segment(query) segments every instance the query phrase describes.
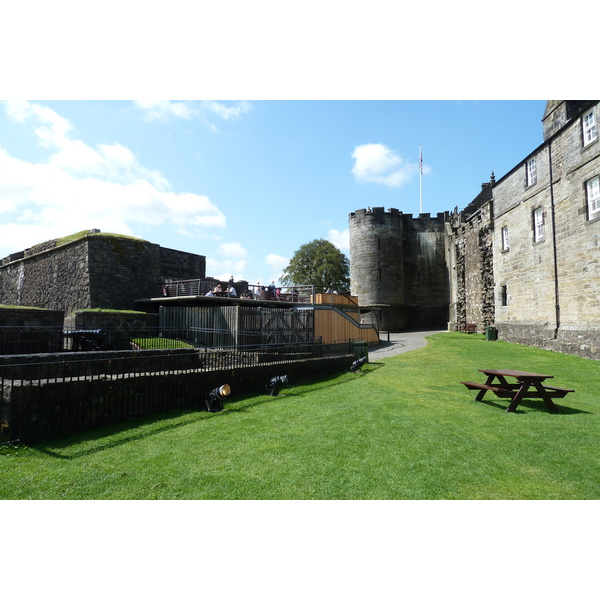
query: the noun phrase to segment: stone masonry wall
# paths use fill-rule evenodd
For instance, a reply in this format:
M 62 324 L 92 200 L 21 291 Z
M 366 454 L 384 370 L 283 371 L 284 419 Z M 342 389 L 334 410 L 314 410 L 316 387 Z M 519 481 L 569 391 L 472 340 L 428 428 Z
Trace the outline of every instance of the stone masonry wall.
M 491 215 L 492 203 L 487 203 L 476 212 L 470 216 L 466 223 L 452 233 L 448 250 L 450 275 L 454 280 L 451 303 L 452 309 L 449 320 L 451 329 L 462 329 L 468 324 L 475 324 L 478 332 L 483 333 L 486 327 L 494 324 L 494 281 L 493 258 L 493 223 Z
M 422 214 L 417 219 L 409 215 L 405 220 L 404 250 L 405 262 L 404 284 L 406 301 L 405 308 L 408 321 L 418 327 L 446 326 L 448 318 L 449 291 L 447 267 L 445 261 L 445 242 L 444 215 L 440 214 L 435 218 L 430 218 L 430 214 Z
M 160 281 L 160 246 L 141 240 L 112 236 L 97 235 L 88 237 L 89 269 L 89 276 L 91 291 L 91 306 L 95 308 L 134 309 L 136 299 L 156 296 Z
M 80 241 L 69 243 L 59 247 L 53 247 L 36 254 L 28 255 L 21 253 L 21 257 L 11 262 L 5 260 L 0 267 L 0 304 L 25 306 L 62 311 L 69 311 L 78 308 L 91 308 L 91 301 L 87 251 L 86 244 Z
M 159 255 L 160 259 L 160 273 L 161 281 L 167 280 L 204 279 L 206 276 L 206 260 L 205 256 L 160 247 Z
M 159 296 L 163 277 L 190 279 L 202 278 L 205 273 L 205 257 L 163 248 L 156 244 L 128 237 L 94 232 L 58 246 L 55 239 L 19 253 L 14 254 L 0 261 L 0 304 L 52 309 L 69 314 L 78 309 L 103 308 L 126 310 L 135 309 L 135 300 Z
M 349 215 L 351 266 L 351 293 L 358 297 L 360 305 L 379 307 L 381 312 L 381 329 L 399 332 L 408 327 L 427 327 L 446 323 L 448 310 L 448 277 L 445 261 L 444 212 L 432 219 L 428 213 L 415 218 L 393 208 L 386 211 L 382 206 L 367 210 L 361 209 Z
M 600 143 L 598 139 L 587 147 L 583 146 L 580 118 L 575 118 L 500 180 L 494 188 L 495 221 L 494 240 L 494 269 L 496 276 L 496 322 L 501 339 L 600 359 L 600 219 L 590 220 L 587 214 L 585 182 L 600 173 Z M 541 206 L 544 217 L 544 235 L 542 240 L 535 241 L 533 231 L 533 210 Z M 532 158 L 536 159 L 537 181 L 534 185 L 526 186 L 526 162 Z M 508 227 L 509 251 L 502 249 L 501 229 Z M 502 301 L 503 285 L 506 290 L 506 306 Z

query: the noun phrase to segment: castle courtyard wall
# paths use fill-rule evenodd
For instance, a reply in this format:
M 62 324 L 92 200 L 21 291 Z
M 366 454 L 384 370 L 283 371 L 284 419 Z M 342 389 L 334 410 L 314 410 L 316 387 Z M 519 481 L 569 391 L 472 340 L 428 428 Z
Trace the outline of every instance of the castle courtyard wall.
M 493 190 L 495 222 L 494 227 L 495 320 L 503 338 L 522 343 L 539 343 L 543 340 L 551 339 L 557 326 L 556 311 L 553 245 L 552 209 L 547 151 L 543 148 L 529 158 L 535 158 L 537 169 L 537 184 L 526 186 L 526 161 L 522 163 L 497 183 Z M 544 224 L 544 237 L 539 241 L 534 240 L 534 221 L 533 210 L 542 208 Z M 502 228 L 508 230 L 508 249 L 503 249 Z
M 494 323 L 493 268 L 493 237 L 491 208 L 493 204 L 488 202 L 477 211 L 462 225 L 453 232 L 451 227 L 447 227 L 447 243 L 446 256 L 450 281 L 450 307 L 448 321 L 450 329 L 462 329 L 468 324 L 474 324 L 478 332 L 483 333 L 486 327 Z
M 588 220 L 585 182 L 600 173 L 600 145 L 596 142 L 584 148 L 582 143 L 581 120 L 577 119 L 558 132 L 494 186 L 494 261 L 496 308 L 496 324 L 502 339 L 580 355 L 600 359 L 600 219 Z M 544 241 L 535 242 L 533 231 L 533 210 L 539 206 L 544 211 Z M 526 163 L 531 158 L 535 158 L 538 178 L 536 184 L 528 187 L 526 183 Z M 502 249 L 502 227 L 507 227 L 509 234 L 509 251 Z M 503 304 L 503 286 L 506 286 L 506 305 Z

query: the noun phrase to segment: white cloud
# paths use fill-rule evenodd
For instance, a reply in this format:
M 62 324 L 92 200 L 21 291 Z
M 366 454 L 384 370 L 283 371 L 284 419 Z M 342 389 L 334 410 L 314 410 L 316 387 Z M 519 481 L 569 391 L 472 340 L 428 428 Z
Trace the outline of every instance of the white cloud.
M 221 243 L 218 250 L 218 253 L 224 256 L 235 258 L 244 258 L 248 256 L 247 250 L 238 242 L 229 242 L 225 243 Z
M 212 101 L 206 101 L 202 103 L 207 109 L 225 120 L 229 120 L 231 118 L 238 118 L 249 111 L 251 106 L 249 102 L 244 101 L 238 102 L 234 102 L 233 104 L 228 106 L 220 102 Z
M 143 112 L 145 118 L 149 120 L 162 119 L 173 117 L 182 118 L 188 120 L 194 116 L 195 112 L 193 103 L 188 101 L 147 100 L 134 101 L 135 106 Z
M 418 171 L 418 164 L 407 163 L 398 155 L 383 144 L 370 143 L 355 147 L 352 157 L 356 160 L 352 169 L 355 180 L 381 184 L 388 187 L 397 188 L 408 182 Z
M 213 101 L 179 101 L 157 100 L 141 100 L 134 102 L 135 107 L 142 112 L 145 119 L 150 120 L 165 120 L 172 117 L 188 120 L 199 118 L 209 127 L 216 129 L 212 123 L 206 121 L 205 117 L 207 113 L 213 114 L 224 120 L 235 119 L 240 117 L 248 112 L 251 107 L 250 103 L 245 101 L 228 103 Z
M 247 265 L 247 261 L 242 259 L 240 260 L 232 260 L 228 259 L 222 260 L 206 257 L 206 276 L 228 281 L 232 275 L 236 281 L 245 279 L 244 272 Z
M 244 273 L 246 269 L 248 253 L 246 249 L 238 242 L 223 242 L 217 247 L 214 257 L 207 257 L 206 262 L 206 272 L 207 276 L 223 280 L 228 280 L 233 275 L 235 280 L 245 279 Z
M 288 266 L 290 259 L 274 254 L 270 254 L 266 256 L 265 262 L 271 269 L 279 271 L 280 274 L 286 266 Z
M 72 127 L 68 121 L 49 108 L 26 101 L 13 101 L 5 101 L 6 112 L 8 116 L 21 123 L 23 123 L 32 118 L 37 120 L 41 124 L 35 131 L 39 138 L 41 146 L 47 147 L 56 146 L 60 147 L 61 143 L 67 139 L 67 135 Z
M 328 241 L 337 247 L 340 251 L 345 251 L 349 250 L 349 230 L 340 231 L 336 229 L 332 229 L 328 231 Z
M 29 102 L 8 102 L 4 104 L 8 116 L 26 125 L 33 124 L 39 145 L 48 149 L 50 153 L 45 161 L 34 163 L 12 157 L 0 147 L 0 209 L 5 221 L 0 238 L 0 257 L 17 249 L 83 229 L 97 228 L 103 231 L 132 235 L 136 225 L 171 226 L 180 233 L 189 233 L 209 227 L 225 227 L 225 215 L 205 196 L 192 193 L 177 193 L 170 190 L 169 183 L 161 173 L 142 166 L 133 152 L 120 144 L 100 144 L 93 148 L 81 140 L 73 139 L 68 135 L 72 128 L 69 122 L 49 108 Z
M 267 279 L 268 282 L 275 281 L 277 285 L 281 275 L 285 267 L 287 267 L 290 261 L 290 259 L 274 254 L 268 254 L 265 259 L 265 263 L 270 267 L 271 271 L 271 275 Z

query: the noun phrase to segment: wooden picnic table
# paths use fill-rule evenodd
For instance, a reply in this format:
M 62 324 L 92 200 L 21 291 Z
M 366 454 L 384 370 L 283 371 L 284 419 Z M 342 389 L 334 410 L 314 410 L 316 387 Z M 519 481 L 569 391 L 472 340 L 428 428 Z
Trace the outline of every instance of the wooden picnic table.
M 475 400 L 480 402 L 488 390 L 501 398 L 507 398 L 511 400 L 506 412 L 514 412 L 523 398 L 542 398 L 550 411 L 557 414 L 558 410 L 552 399 L 565 397 L 567 393 L 574 392 L 575 390 L 552 387 L 543 384 L 544 380 L 553 378 L 554 376 L 509 369 L 500 370 L 494 369 L 478 369 L 487 376 L 486 382 L 482 384 L 468 381 L 461 381 L 469 390 L 479 390 Z M 517 383 L 509 383 L 506 378 L 515 378 Z

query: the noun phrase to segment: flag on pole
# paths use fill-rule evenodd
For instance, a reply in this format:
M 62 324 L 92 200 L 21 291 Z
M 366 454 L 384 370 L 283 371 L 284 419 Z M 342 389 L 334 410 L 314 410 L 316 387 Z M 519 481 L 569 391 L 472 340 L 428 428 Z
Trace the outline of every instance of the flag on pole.
M 420 198 L 420 214 L 424 213 L 423 212 L 422 190 L 422 176 L 423 172 L 422 155 L 422 147 L 420 144 L 419 166 L 420 178 L 419 176 Z

